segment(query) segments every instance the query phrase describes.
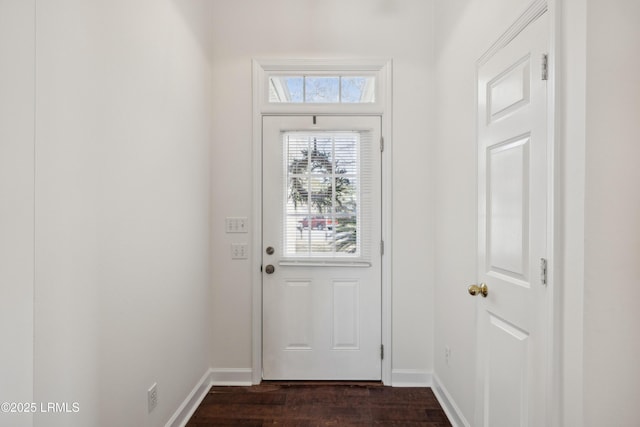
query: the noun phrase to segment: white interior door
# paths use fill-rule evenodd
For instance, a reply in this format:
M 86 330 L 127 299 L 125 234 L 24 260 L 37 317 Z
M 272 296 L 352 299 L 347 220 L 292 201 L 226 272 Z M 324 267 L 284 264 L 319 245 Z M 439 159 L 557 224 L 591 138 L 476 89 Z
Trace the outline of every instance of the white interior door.
M 542 76 L 543 54 L 548 53 L 548 12 L 526 26 L 523 31 L 478 69 L 479 215 L 478 281 L 487 285 L 488 294 L 484 299 L 478 291 L 478 362 L 477 425 L 490 427 L 541 426 L 546 424 L 545 387 L 547 376 L 547 321 L 546 290 L 540 267 L 541 260 L 546 258 L 547 238 L 547 85 Z
M 263 125 L 263 378 L 271 380 L 381 380 L 381 202 L 380 117 L 326 116 L 264 116 Z

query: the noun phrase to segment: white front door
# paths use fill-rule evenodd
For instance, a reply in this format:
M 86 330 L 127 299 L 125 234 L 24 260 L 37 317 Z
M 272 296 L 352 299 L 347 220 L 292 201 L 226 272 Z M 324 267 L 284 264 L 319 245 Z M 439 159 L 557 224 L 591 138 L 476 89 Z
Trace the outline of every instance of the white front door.
M 380 117 L 326 116 L 264 116 L 263 121 L 263 249 L 262 253 L 263 281 L 263 380 L 381 380 L 381 193 Z
M 550 332 L 546 325 L 548 317 L 547 291 L 541 269 L 541 261 L 547 257 L 547 83 L 542 77 L 543 56 L 548 50 L 548 12 L 527 26 L 523 31 L 478 69 L 479 211 L 478 284 L 486 284 L 489 293 L 485 298 L 476 288 L 478 309 L 478 377 L 476 424 L 488 427 L 546 426 L 545 386 L 547 378 L 547 336 Z

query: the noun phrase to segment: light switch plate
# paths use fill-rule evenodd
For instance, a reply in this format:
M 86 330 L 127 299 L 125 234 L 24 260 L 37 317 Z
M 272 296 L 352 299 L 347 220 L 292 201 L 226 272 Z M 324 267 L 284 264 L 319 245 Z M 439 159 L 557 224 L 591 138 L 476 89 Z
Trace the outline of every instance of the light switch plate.
M 231 246 L 231 253 L 232 259 L 247 259 L 248 257 L 248 245 L 244 243 L 232 243 Z
M 248 217 L 227 217 L 225 220 L 225 229 L 227 233 L 248 233 Z

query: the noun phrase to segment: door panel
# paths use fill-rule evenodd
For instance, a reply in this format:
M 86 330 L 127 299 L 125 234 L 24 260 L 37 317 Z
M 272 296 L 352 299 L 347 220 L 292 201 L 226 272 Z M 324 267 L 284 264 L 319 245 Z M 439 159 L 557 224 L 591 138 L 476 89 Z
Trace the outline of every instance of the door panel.
M 263 121 L 263 271 L 263 378 L 273 380 L 381 380 L 381 259 L 377 247 L 381 237 L 380 162 L 380 117 L 264 116 Z M 275 249 L 271 255 L 266 252 L 267 246 Z M 266 271 L 266 266 L 272 266 L 271 274 Z
M 546 290 L 538 270 L 541 259 L 546 258 L 547 172 L 547 86 L 540 73 L 543 54 L 548 51 L 548 12 L 527 26 L 524 30 L 478 69 L 478 179 L 479 199 L 478 222 L 478 281 L 488 286 L 488 296 L 478 298 L 478 367 L 477 424 L 485 426 L 536 426 L 545 424 L 546 408 L 544 395 L 546 375 Z
M 359 292 L 360 285 L 359 281 L 351 280 L 353 281 L 333 281 L 333 297 L 332 306 L 333 318 L 332 327 L 332 348 L 335 350 L 359 350 L 359 332 L 361 328 L 359 311 L 360 291 Z
M 507 143 L 497 144 L 487 148 L 487 198 L 488 202 L 487 215 L 489 232 L 487 238 L 487 268 L 490 274 L 496 274 L 509 277 L 520 283 L 526 283 L 528 272 L 528 255 L 529 249 L 528 228 L 528 202 L 529 184 L 528 180 L 529 168 L 529 136 L 525 135 Z
M 527 405 L 528 383 L 527 376 L 529 335 L 514 325 L 489 313 L 487 353 L 488 359 L 487 370 L 484 374 L 486 378 L 490 379 L 485 386 L 486 426 L 516 426 L 527 425 Z

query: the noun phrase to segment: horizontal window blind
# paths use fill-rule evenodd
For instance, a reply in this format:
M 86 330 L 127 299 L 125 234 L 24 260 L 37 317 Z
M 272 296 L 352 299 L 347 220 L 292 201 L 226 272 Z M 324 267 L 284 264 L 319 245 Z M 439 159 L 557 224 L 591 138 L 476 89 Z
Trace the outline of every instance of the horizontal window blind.
M 323 259 L 335 259 L 367 261 L 370 257 L 369 251 L 371 239 L 371 152 L 373 143 L 371 132 L 366 131 L 334 132 L 283 132 L 284 156 L 283 163 L 285 202 L 283 217 L 285 257 L 294 260 Z

